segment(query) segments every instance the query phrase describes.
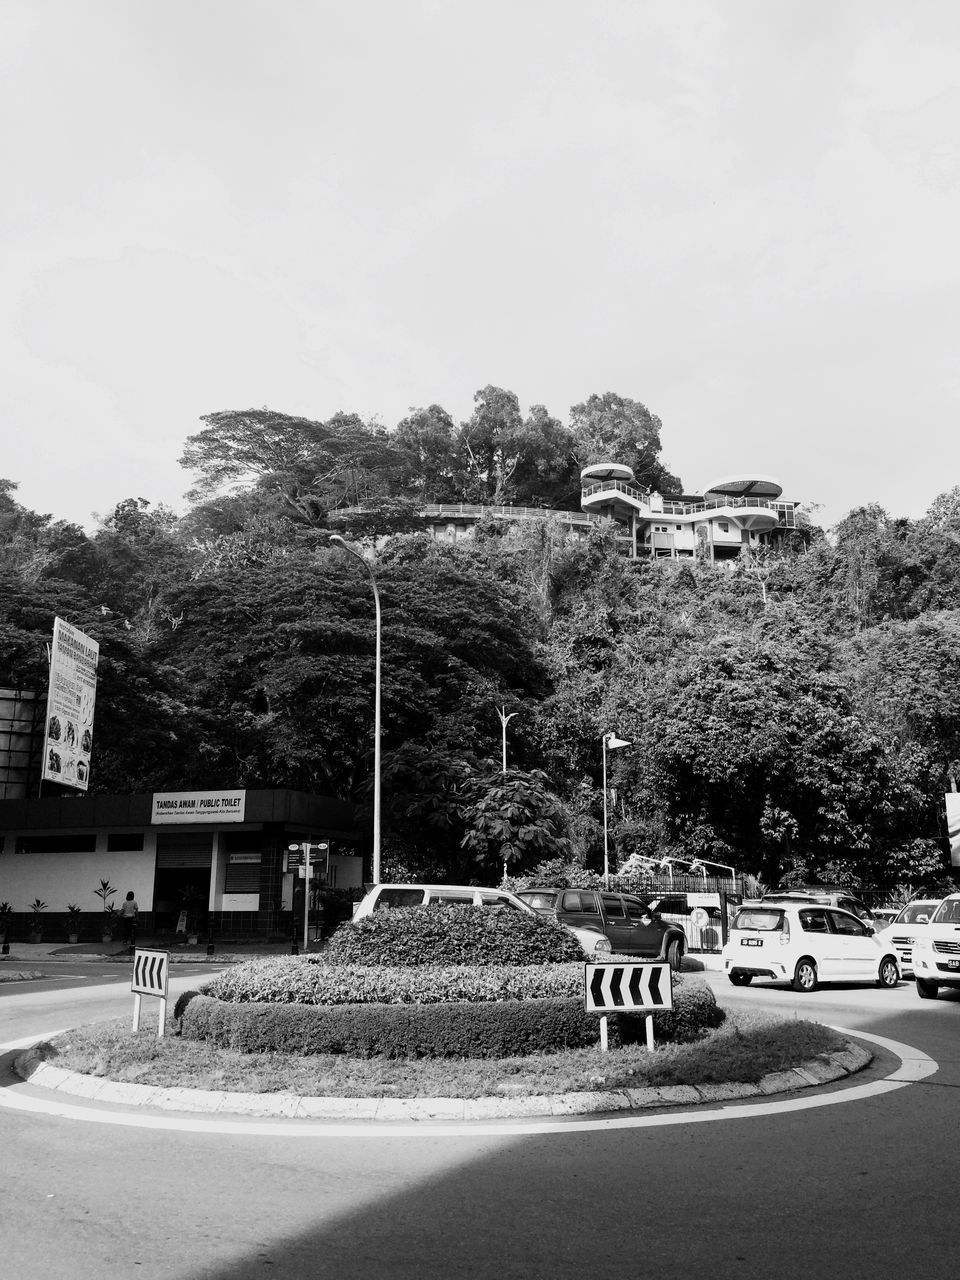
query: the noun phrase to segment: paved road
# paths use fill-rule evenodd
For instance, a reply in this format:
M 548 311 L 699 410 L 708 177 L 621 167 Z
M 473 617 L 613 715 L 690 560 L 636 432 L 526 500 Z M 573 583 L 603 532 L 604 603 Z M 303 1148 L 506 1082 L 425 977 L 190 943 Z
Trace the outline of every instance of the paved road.
M 558 1124 L 539 1134 L 499 1131 L 472 1137 L 433 1132 L 400 1139 L 371 1134 L 307 1139 L 128 1128 L 0 1112 L 5 1170 L 0 1236 L 5 1275 L 107 1280 L 133 1277 L 193 1280 L 413 1277 L 547 1278 L 724 1277 L 870 1279 L 954 1276 L 958 1241 L 953 1220 L 960 1071 L 960 998 L 920 1003 L 911 984 L 889 993 L 870 988 L 829 989 L 804 997 L 772 988 L 733 989 L 718 975 L 707 975 L 725 1004 L 794 1011 L 917 1046 L 938 1060 L 940 1070 L 925 1081 L 877 1096 L 797 1111 L 773 1102 L 762 1117 L 738 1118 L 736 1106 L 712 1122 L 582 1129 Z M 25 1033 L 116 1013 L 121 992 L 102 987 L 0 1000 L 0 1031 L 6 1041 L 15 1022 Z M 888 1061 L 883 1054 L 866 1078 L 882 1076 Z

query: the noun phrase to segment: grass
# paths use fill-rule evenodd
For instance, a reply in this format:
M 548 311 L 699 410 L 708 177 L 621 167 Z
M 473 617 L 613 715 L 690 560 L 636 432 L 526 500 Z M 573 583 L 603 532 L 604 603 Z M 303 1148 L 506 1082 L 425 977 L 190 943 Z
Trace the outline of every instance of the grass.
M 844 1047 L 843 1038 L 820 1024 L 799 1020 L 777 1020 L 750 1012 L 730 1012 L 724 1025 L 695 1043 L 661 1045 L 652 1053 L 637 1045 L 604 1053 L 593 1049 L 498 1060 L 357 1060 L 329 1054 L 310 1057 L 276 1054 L 246 1055 L 169 1035 L 160 1040 L 145 1019 L 138 1034 L 119 1021 L 76 1029 L 54 1040 L 46 1057 L 64 1069 L 119 1081 L 153 1085 L 259 1093 L 287 1092 L 303 1096 L 368 1097 L 445 1097 L 520 1096 L 654 1086 L 732 1082 L 756 1083 L 763 1075 L 795 1066 Z

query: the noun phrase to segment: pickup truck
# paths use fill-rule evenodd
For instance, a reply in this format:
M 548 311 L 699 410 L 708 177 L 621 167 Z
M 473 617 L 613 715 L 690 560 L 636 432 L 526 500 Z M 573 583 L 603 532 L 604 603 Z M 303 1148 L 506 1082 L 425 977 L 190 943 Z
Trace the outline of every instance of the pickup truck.
M 687 944 L 685 933 L 678 924 L 663 919 L 637 896 L 601 890 L 547 886 L 540 886 L 518 891 L 517 896 L 538 912 L 553 916 L 562 924 L 575 927 L 599 928 L 609 940 L 613 953 L 668 961 L 672 969 L 679 970 Z

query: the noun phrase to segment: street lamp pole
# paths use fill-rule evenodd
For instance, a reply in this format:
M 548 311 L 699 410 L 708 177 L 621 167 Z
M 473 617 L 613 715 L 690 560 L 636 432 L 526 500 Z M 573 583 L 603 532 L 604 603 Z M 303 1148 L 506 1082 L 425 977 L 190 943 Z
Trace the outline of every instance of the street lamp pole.
M 607 732 L 602 735 L 602 771 L 603 793 L 603 823 L 604 845 L 604 887 L 609 890 L 609 878 L 608 803 L 607 768 L 607 751 L 626 747 L 633 744 L 629 741 L 621 739 L 611 732 Z
M 504 705 L 498 712 L 502 727 L 502 772 L 505 776 L 507 770 L 507 722 L 516 715 L 516 712 L 507 714 Z M 506 857 L 504 858 L 503 867 L 503 884 L 506 885 L 508 870 Z
M 376 638 L 375 651 L 375 704 L 374 727 L 374 778 L 373 823 L 372 878 L 373 884 L 379 884 L 381 876 L 381 629 L 381 610 L 379 594 L 374 574 L 366 559 L 339 535 L 332 534 L 329 541 L 335 543 L 359 561 L 368 575 L 372 589 L 375 607 Z

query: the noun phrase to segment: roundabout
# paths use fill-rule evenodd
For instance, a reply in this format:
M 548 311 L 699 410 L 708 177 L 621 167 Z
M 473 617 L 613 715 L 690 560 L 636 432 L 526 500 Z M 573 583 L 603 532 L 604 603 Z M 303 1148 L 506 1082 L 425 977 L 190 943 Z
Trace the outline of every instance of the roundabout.
M 876 1097 L 924 1079 L 939 1068 L 935 1060 L 915 1047 L 884 1037 L 834 1026 L 839 1034 L 850 1037 L 846 1051 L 822 1060 L 762 1078 L 758 1085 L 720 1084 L 506 1099 L 303 1098 L 292 1095 L 239 1094 L 212 1090 L 169 1089 L 118 1082 L 64 1071 L 43 1061 L 26 1046 L 60 1033 L 0 1045 L 0 1057 L 9 1080 L 0 1094 L 0 1107 L 90 1123 L 211 1133 L 300 1138 L 369 1136 L 406 1138 L 426 1132 L 462 1137 L 470 1135 L 571 1133 L 713 1122 L 819 1108 Z M 859 1041 L 893 1056 L 898 1065 L 882 1078 L 827 1091 L 825 1087 L 850 1078 L 870 1064 L 874 1054 Z M 15 1073 L 22 1083 L 9 1081 Z

